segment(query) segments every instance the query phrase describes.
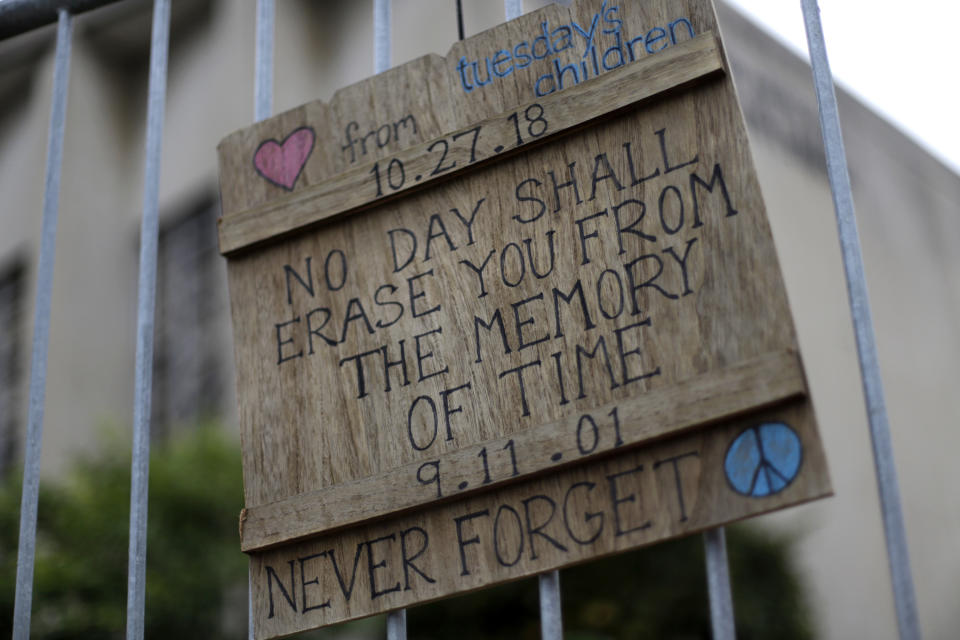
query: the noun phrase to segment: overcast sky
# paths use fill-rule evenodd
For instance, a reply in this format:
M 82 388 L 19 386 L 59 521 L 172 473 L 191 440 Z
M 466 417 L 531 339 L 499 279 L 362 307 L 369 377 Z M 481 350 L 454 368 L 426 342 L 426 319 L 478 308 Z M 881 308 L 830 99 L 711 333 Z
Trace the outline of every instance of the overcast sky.
M 820 0 L 822 20 L 832 70 L 839 84 L 890 120 L 956 171 L 960 173 L 960 84 L 957 63 L 960 58 L 958 26 L 960 22 L 960 3 L 953 0 L 911 0 L 908 11 L 896 9 L 893 2 L 870 0 Z M 807 57 L 806 40 L 800 0 L 727 0 L 772 32 L 789 46 Z

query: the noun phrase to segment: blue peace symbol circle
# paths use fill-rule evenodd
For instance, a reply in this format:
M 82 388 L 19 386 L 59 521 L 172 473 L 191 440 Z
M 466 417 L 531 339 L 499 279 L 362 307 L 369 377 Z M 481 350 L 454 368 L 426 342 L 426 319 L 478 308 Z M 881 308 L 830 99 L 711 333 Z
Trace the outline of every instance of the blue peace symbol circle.
M 747 428 L 736 437 L 730 446 L 725 457 L 724 467 L 727 479 L 731 487 L 740 494 L 753 497 L 765 497 L 778 493 L 787 487 L 799 473 L 802 461 L 803 448 L 799 437 L 793 429 L 783 422 L 766 422 Z

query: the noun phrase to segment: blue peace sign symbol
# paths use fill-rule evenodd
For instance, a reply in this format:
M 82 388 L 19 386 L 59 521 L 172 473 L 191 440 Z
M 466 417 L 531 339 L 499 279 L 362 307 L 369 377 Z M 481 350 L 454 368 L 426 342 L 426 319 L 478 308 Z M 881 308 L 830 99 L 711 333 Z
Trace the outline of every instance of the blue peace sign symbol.
M 746 496 L 765 497 L 778 493 L 788 486 L 798 474 L 802 461 L 803 448 L 797 433 L 783 422 L 768 422 L 750 427 L 739 434 L 728 449 L 724 464 L 727 480 L 735 491 Z

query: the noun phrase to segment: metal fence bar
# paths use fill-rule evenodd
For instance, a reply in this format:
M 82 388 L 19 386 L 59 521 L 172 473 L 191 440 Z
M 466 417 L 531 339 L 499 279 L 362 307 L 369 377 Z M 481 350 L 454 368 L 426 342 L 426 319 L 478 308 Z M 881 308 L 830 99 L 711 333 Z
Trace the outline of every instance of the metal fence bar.
M 72 32 L 72 15 L 65 9 L 60 9 L 58 16 L 57 38 L 54 66 L 52 99 L 47 151 L 41 239 L 37 271 L 37 289 L 35 305 L 28 415 L 20 518 L 13 635 L 14 640 L 28 640 L 30 632 L 39 486 L 40 459 L 45 398 L 52 288 L 60 182 L 67 101 Z
M 256 10 L 254 88 L 254 121 L 260 121 L 272 116 L 274 70 L 275 14 L 275 0 L 257 0 Z M 254 623 L 252 594 L 253 588 L 253 564 L 248 563 L 248 640 L 254 640 Z
M 561 640 L 563 636 L 562 623 L 562 609 L 560 587 L 560 577 L 558 571 L 552 571 L 539 576 L 538 580 L 541 629 L 542 640 Z M 518 18 L 522 15 L 522 0 L 504 0 L 504 7 L 505 19 L 509 21 Z
M 255 85 L 254 108 L 254 120 L 259 121 L 272 116 L 273 88 L 275 4 L 274 0 L 257 0 L 256 34 L 255 39 Z
M 373 17 L 374 39 L 374 74 L 380 73 L 390 68 L 391 64 L 391 0 L 374 0 Z
M 817 0 L 801 0 L 811 61 L 813 77 L 819 105 L 820 121 L 825 150 L 827 169 L 833 196 L 861 374 L 870 432 L 900 638 L 907 640 L 921 637 L 892 445 L 873 327 L 847 163 L 840 125 L 835 91 L 824 39 Z
M 559 571 L 552 571 L 538 576 L 539 600 L 541 627 L 541 640 L 562 640 L 563 635 L 562 624 L 562 610 Z M 506 21 L 514 20 L 522 15 L 522 0 L 504 0 L 504 11 Z
M 726 550 L 725 530 L 722 526 L 704 532 L 704 543 L 710 612 L 712 633 L 714 640 L 733 640 L 735 636 L 735 622 L 728 561 Z
M 407 640 L 407 618 L 406 609 L 401 609 L 387 614 L 387 636 L 388 640 Z
M 141 229 L 138 292 L 138 311 L 135 378 L 133 457 L 131 467 L 131 493 L 126 640 L 143 639 L 145 600 L 148 492 L 155 294 L 158 235 L 158 198 L 170 21 L 170 0 L 155 0 L 152 27 L 147 110 L 145 172 Z
M 538 581 L 542 640 L 561 640 L 563 636 L 562 623 L 562 609 L 560 587 L 560 577 L 558 571 L 552 571 L 539 576 Z M 504 0 L 504 7 L 505 19 L 509 21 L 518 18 L 522 15 L 522 0 Z
M 559 571 L 553 571 L 540 575 L 538 579 L 541 628 L 541 640 L 562 640 L 563 635 L 562 624 L 562 610 Z M 522 14 L 522 0 L 504 0 L 504 7 L 505 17 L 507 21 L 519 18 Z
M 735 640 L 735 627 L 728 561 L 726 550 L 725 529 L 720 527 L 704 532 L 704 543 L 706 556 L 708 591 L 712 634 L 713 640 Z
M 374 34 L 373 43 L 374 73 L 378 74 L 390 68 L 391 64 L 391 0 L 374 0 L 373 7 L 373 30 Z M 407 640 L 406 609 L 401 609 L 387 614 L 387 622 L 386 634 L 388 640 Z
M 559 571 L 554 570 L 539 576 L 539 597 L 541 628 L 541 640 L 562 640 L 563 636 L 561 599 L 560 590 L 560 580 Z

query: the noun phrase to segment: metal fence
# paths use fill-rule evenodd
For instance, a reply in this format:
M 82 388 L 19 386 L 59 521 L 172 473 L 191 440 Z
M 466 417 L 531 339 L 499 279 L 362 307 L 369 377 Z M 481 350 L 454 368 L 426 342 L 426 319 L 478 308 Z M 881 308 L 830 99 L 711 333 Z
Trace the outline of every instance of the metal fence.
M 829 178 L 834 200 L 871 437 L 900 637 L 905 640 L 920 639 L 919 627 L 899 493 L 851 191 L 834 87 L 823 37 L 817 0 L 801 0 L 818 102 Z M 43 204 L 43 221 L 38 264 L 17 571 L 13 639 L 26 640 L 30 632 L 40 461 L 58 205 L 71 50 L 73 16 L 118 0 L 7 0 L 0 4 L 0 40 L 56 21 L 57 34 Z M 157 268 L 159 179 L 170 24 L 170 0 L 155 0 L 150 52 L 145 171 L 141 230 L 137 328 L 126 638 L 131 640 L 143 638 L 144 628 L 147 511 L 155 293 Z M 704 533 L 711 622 L 715 640 L 735 638 L 734 613 L 723 528 Z M 257 0 L 254 118 L 259 121 L 270 116 L 272 105 L 275 0 Z M 549 640 L 562 638 L 559 574 L 555 570 L 539 577 L 542 638 Z M 375 74 L 390 67 L 391 0 L 373 0 Z M 390 640 L 406 639 L 406 616 L 403 610 L 387 615 L 387 635 Z M 505 19 L 510 20 L 522 14 L 521 0 L 504 0 Z M 456 0 L 460 37 L 464 36 L 460 0 Z

